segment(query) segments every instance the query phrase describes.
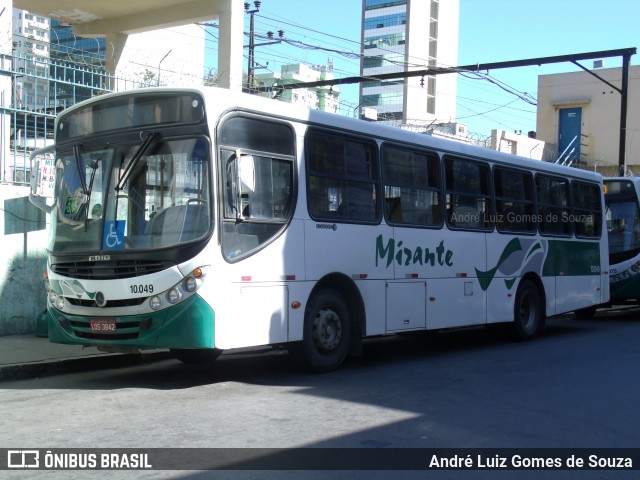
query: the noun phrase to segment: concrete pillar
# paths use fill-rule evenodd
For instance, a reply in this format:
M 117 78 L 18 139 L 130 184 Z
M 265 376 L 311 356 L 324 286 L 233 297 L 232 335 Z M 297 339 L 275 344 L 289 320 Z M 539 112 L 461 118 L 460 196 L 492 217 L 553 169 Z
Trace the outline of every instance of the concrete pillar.
M 242 91 L 243 58 L 243 47 L 244 37 L 243 33 L 244 23 L 244 10 L 243 1 L 239 0 L 226 0 L 221 8 L 219 19 L 219 39 L 218 68 L 219 86 L 223 88 L 227 88 L 234 91 Z
M 117 66 L 125 46 L 128 36 L 128 35 L 121 33 L 106 33 L 106 71 L 115 76 Z

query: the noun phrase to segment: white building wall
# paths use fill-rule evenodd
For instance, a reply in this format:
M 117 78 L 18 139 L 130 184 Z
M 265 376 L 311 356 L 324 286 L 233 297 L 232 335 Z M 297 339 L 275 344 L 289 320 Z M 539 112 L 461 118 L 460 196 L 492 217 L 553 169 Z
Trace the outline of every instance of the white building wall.
M 491 135 L 491 149 L 511 154 L 529 158 L 536 160 L 543 160 L 545 149 L 545 142 L 535 138 L 530 138 L 526 136 L 506 131 L 494 129 Z
M 459 13 L 459 0 L 441 0 L 439 4 L 439 16 L 437 66 L 443 67 L 458 66 L 458 61 Z M 457 78 L 457 74 L 448 74 L 436 76 L 436 110 L 435 114 L 439 121 L 453 121 L 456 117 Z
M 280 84 L 304 82 L 309 82 L 333 79 L 333 73 L 328 66 L 317 65 L 311 66 L 300 63 L 290 64 L 282 65 L 280 74 L 276 72 L 256 74 L 255 77 L 261 87 L 267 87 L 272 86 L 276 83 Z M 338 86 L 330 87 L 287 89 L 278 96 L 278 99 L 285 102 L 300 105 L 312 109 L 318 109 L 332 113 L 338 113 L 340 105 L 339 102 L 339 95 L 340 91 Z
M 420 0 L 412 1 L 408 0 L 408 8 L 406 36 L 405 62 L 411 67 L 406 70 L 423 70 L 429 66 L 429 29 L 431 0 Z M 410 124 L 429 123 L 435 119 L 434 115 L 428 113 L 427 108 L 428 96 L 427 79 L 417 76 L 406 78 L 404 89 L 404 102 L 405 122 Z
M 184 26 L 162 29 L 130 35 L 127 40 L 116 70 L 116 77 L 123 78 L 129 80 L 144 81 L 150 86 L 162 85 L 185 86 L 183 87 L 202 85 L 204 69 L 204 61 L 205 31 L 196 25 L 184 25 Z

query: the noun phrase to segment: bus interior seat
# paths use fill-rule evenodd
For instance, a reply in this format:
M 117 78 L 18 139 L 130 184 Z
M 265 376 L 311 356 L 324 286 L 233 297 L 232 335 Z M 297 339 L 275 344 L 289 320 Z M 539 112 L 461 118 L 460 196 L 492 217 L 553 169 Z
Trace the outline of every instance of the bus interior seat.
M 185 219 L 185 210 L 186 206 L 171 206 L 158 211 L 151 221 L 150 225 L 151 243 L 151 247 L 171 245 L 179 243 L 183 224 Z
M 180 241 L 185 242 L 199 238 L 208 232 L 208 224 L 207 205 L 203 203 L 189 203 L 184 207 L 186 207 Z
M 385 204 L 389 221 L 394 222 L 402 222 L 403 218 L 402 213 L 401 197 L 389 197 L 385 199 Z
M 436 204 L 431 206 L 432 218 L 432 224 L 437 225 L 441 223 L 442 222 L 441 215 L 441 210 L 439 205 Z

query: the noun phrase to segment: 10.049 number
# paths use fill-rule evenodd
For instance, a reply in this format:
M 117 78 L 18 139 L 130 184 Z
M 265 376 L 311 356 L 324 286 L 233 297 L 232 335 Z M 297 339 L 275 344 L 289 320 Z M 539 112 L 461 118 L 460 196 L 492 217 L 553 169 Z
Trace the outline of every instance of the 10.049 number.
M 150 294 L 154 292 L 154 288 L 152 284 L 139 284 L 135 285 L 130 285 L 130 293 L 135 294 L 144 293 L 148 293 Z

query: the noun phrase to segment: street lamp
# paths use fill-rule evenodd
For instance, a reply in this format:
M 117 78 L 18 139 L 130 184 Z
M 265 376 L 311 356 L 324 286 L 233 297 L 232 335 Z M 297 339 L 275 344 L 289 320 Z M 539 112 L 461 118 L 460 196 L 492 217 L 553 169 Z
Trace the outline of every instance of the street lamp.
M 157 82 L 157 86 L 161 85 L 160 84 L 160 75 L 161 71 L 160 68 L 161 64 L 167 57 L 172 51 L 172 49 L 171 49 L 163 56 L 158 65 L 158 71 Z

